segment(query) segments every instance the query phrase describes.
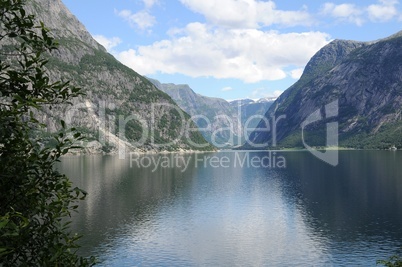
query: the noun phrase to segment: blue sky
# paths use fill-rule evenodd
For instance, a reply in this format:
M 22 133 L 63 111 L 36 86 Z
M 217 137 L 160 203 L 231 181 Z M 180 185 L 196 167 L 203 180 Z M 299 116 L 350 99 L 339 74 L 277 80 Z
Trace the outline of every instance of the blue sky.
M 199 94 L 227 99 L 275 97 L 297 81 L 309 59 L 323 46 L 334 39 L 348 39 L 362 41 L 370 41 L 386 37 L 402 30 L 402 7 L 398 0 L 339 1 L 295 0 L 270 1 L 250 0 L 126 0 L 122 1 L 88 0 L 83 1 L 71 0 L 62 0 L 86 27 L 96 40 L 102 44 L 119 60 L 139 73 L 158 80 L 163 83 L 187 84 Z

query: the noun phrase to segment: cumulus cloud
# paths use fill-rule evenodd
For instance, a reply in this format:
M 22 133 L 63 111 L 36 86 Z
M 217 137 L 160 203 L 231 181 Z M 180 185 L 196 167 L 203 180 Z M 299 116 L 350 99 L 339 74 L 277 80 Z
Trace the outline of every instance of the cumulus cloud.
M 305 68 L 298 68 L 293 70 L 289 73 L 291 74 L 290 76 L 294 79 L 298 79 L 302 76 L 304 69 Z
M 140 30 L 144 30 L 150 28 L 154 26 L 156 22 L 156 18 L 150 14 L 147 10 L 142 10 L 138 12 L 134 13 L 133 13 L 129 10 L 123 10 L 121 11 L 116 11 L 117 15 L 121 17 L 129 23 L 131 27 L 135 28 L 139 28 Z
M 363 10 L 355 5 L 353 4 L 341 4 L 337 5 L 333 3 L 325 3 L 322 8 L 322 9 L 321 13 L 324 15 L 328 15 L 333 17 L 341 21 L 348 21 L 360 26 L 364 23 L 364 19 L 362 18 Z
M 160 1 L 156 0 L 143 0 L 144 4 L 146 9 L 150 9 L 151 8 Z
M 267 95 L 269 96 L 267 97 L 270 97 L 272 94 L 272 97 L 278 97 L 284 92 L 280 90 L 276 90 L 272 93 Z
M 190 23 L 183 29 L 174 31 L 170 39 L 162 40 L 146 46 L 141 46 L 136 49 L 132 49 L 118 53 L 116 57 L 123 63 L 144 75 L 150 75 L 159 72 L 169 74 L 179 73 L 194 77 L 236 78 L 249 83 L 258 82 L 264 80 L 277 80 L 285 78 L 287 74 L 284 70 L 288 66 L 304 67 L 307 62 L 316 51 L 329 42 L 329 36 L 321 32 L 289 33 L 283 35 L 275 31 L 263 31 L 255 29 L 243 29 L 209 28 L 206 24 L 196 23 Z
M 132 28 L 140 29 L 141 30 L 145 30 L 153 27 L 156 23 L 156 18 L 152 15 L 151 14 L 151 9 L 155 4 L 159 3 L 159 0 L 142 0 L 144 7 L 143 9 L 135 13 L 134 13 L 130 10 L 125 9 L 120 11 L 115 10 L 115 13 L 122 18 L 127 21 Z
M 269 26 L 274 24 L 287 27 L 289 26 L 302 25 L 311 25 L 313 22 L 313 18 L 304 7 L 301 10 L 291 11 L 278 10 L 274 2 L 272 1 L 246 0 L 240 0 L 236 1 L 230 0 L 181 0 L 179 1 L 194 12 L 201 14 L 211 23 L 215 25 L 236 28 L 257 28 L 263 26 Z
M 336 4 L 328 2 L 323 5 L 321 9 L 321 15 L 328 15 L 340 21 L 353 23 L 359 26 L 363 25 L 365 21 L 369 20 L 373 22 L 384 22 L 389 21 L 394 18 L 398 16 L 398 11 L 396 7 L 399 2 L 398 0 L 379 0 L 378 4 L 374 4 L 367 6 L 359 7 L 354 4 L 345 3 L 341 4 Z
M 280 95 L 284 92 L 280 90 L 276 90 L 272 91 L 264 88 L 258 88 L 254 90 L 248 98 L 258 100 L 256 99 L 267 98 L 276 98 L 280 96 Z
M 225 87 L 220 90 L 225 92 L 227 91 L 231 91 L 234 89 L 231 87 Z
M 116 37 L 108 38 L 102 35 L 96 35 L 92 37 L 106 49 L 106 50 L 110 52 L 114 49 L 113 48 L 120 44 L 122 42 L 120 38 Z
M 367 9 L 369 17 L 371 21 L 379 22 L 383 22 L 388 21 L 392 19 L 398 15 L 398 12 L 395 6 L 398 4 L 398 1 L 392 0 L 380 0 L 380 4 L 376 4 L 370 5 Z

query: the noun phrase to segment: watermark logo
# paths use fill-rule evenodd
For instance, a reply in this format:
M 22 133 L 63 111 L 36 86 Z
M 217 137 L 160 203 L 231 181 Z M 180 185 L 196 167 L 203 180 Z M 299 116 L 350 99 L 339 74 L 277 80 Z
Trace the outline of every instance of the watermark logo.
M 189 117 L 176 105 L 169 103 L 151 103 L 145 112 L 121 115 L 117 104 L 101 101 L 96 105 L 87 100 L 70 107 L 65 114 L 65 121 L 69 124 L 74 124 L 76 118 L 89 117 L 87 126 L 97 133 L 97 141 L 103 146 L 112 146 L 118 154 L 120 159 L 124 159 L 131 152 L 145 151 L 150 148 L 157 151 L 161 151 L 172 146 L 177 147 L 177 144 L 185 143 L 196 149 L 201 149 L 211 145 L 207 141 L 199 142 L 191 139 L 196 135 L 192 134 L 198 132 L 210 137 L 209 141 L 217 148 L 222 148 L 227 144 L 247 144 L 247 148 L 256 149 L 276 148 L 280 139 L 277 132 L 282 132 L 281 127 L 288 127 L 287 117 L 283 114 L 275 114 L 268 116 L 255 114 L 242 122 L 243 115 L 241 105 L 238 106 L 237 114 L 231 116 L 220 114 L 213 117 L 202 114 Z M 338 154 L 338 124 L 335 120 L 339 113 L 339 105 L 337 99 L 310 114 L 301 124 L 301 136 L 304 147 L 317 158 L 333 166 L 337 166 L 339 161 Z M 308 143 L 306 136 L 306 127 L 315 123 L 319 123 L 326 126 L 326 141 L 324 151 L 317 149 Z M 148 164 L 161 166 L 168 164 L 167 160 L 160 162 L 142 162 L 141 167 Z M 132 134 L 135 128 L 135 140 L 130 139 L 128 133 Z M 222 136 L 226 136 L 225 144 L 222 143 Z M 177 166 L 180 160 L 176 158 L 174 162 Z M 175 135 L 164 136 L 173 131 Z M 195 125 L 197 121 L 199 128 Z M 172 131 L 172 124 L 175 128 Z M 258 127 L 255 126 L 258 121 Z M 268 164 L 259 164 L 263 166 Z
M 331 122 L 326 124 L 326 148 L 324 152 L 321 152 L 308 145 L 305 140 L 304 132 L 306 127 L 311 124 L 325 119 L 330 119 L 338 116 L 339 112 L 339 108 L 338 99 L 325 106 L 325 117 L 322 116 L 321 109 L 318 109 L 307 117 L 301 124 L 302 134 L 302 141 L 305 148 L 316 157 L 321 160 L 333 166 L 337 166 L 339 162 L 338 143 L 339 130 L 338 132 L 339 125 L 338 122 Z
M 270 151 L 262 153 L 254 153 L 235 151 L 232 153 L 221 153 L 217 154 L 213 153 L 209 154 L 188 154 L 186 155 L 174 153 L 164 154 L 150 154 L 130 153 L 130 168 L 147 169 L 153 172 L 166 169 L 175 169 L 185 173 L 188 169 L 207 168 L 213 169 L 218 168 L 222 169 L 229 168 L 251 168 L 256 169 L 261 168 L 278 169 L 282 169 L 286 168 L 286 160 L 284 156 L 275 151 Z

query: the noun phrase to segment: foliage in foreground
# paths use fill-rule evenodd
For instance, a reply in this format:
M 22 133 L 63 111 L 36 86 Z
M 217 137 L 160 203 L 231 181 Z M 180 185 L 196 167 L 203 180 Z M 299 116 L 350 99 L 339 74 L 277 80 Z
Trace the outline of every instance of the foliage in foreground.
M 68 82 L 51 82 L 44 69 L 47 62 L 42 53 L 49 53 L 58 46 L 43 24 L 36 25 L 33 15 L 27 15 L 24 9 L 25 0 L 0 0 L 0 47 L 13 47 L 13 49 L 2 49 L 0 53 L 0 266 L 90 266 L 95 260 L 82 258 L 76 255 L 78 236 L 71 234 L 68 229 L 69 222 L 65 219 L 77 208 L 76 202 L 85 196 L 85 192 L 77 188 L 73 188 L 68 178 L 55 170 L 54 166 L 61 156 L 67 153 L 81 134 L 66 130 L 63 121 L 61 129 L 47 145 L 38 137 L 33 137 L 32 132 L 44 126 L 35 118 L 35 114 L 44 107 L 51 108 L 52 105 L 68 102 L 71 98 L 80 95 L 79 88 L 71 87 Z
M 388 267 L 402 267 L 402 257 L 401 257 L 397 255 L 393 255 L 395 256 L 391 256 L 389 259 L 385 260 L 378 260 L 377 263 L 378 265 L 382 265 Z

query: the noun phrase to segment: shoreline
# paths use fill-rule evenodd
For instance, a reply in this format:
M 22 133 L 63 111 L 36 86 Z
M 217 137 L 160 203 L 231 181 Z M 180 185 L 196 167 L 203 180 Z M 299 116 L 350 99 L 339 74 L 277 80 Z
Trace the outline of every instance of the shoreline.
M 264 150 L 260 149 L 253 150 L 247 149 L 243 150 L 235 149 L 210 150 L 206 151 L 194 150 L 185 150 L 167 151 L 169 150 L 155 151 L 151 150 L 147 151 L 132 151 L 124 153 L 126 155 L 134 154 L 147 155 L 157 155 L 180 154 L 197 154 L 216 153 L 220 153 L 251 152 L 309 152 L 309 150 L 305 148 L 285 148 L 283 149 L 268 149 Z M 73 151 L 66 154 L 61 157 L 89 156 L 97 155 L 106 156 L 114 156 L 119 155 L 118 151 L 106 153 L 107 152 L 96 152 L 92 153 L 77 151 Z M 383 149 L 370 149 L 348 148 L 343 147 L 333 148 L 326 148 L 319 147 L 321 148 L 315 148 L 316 151 L 397 151 L 399 150 Z

